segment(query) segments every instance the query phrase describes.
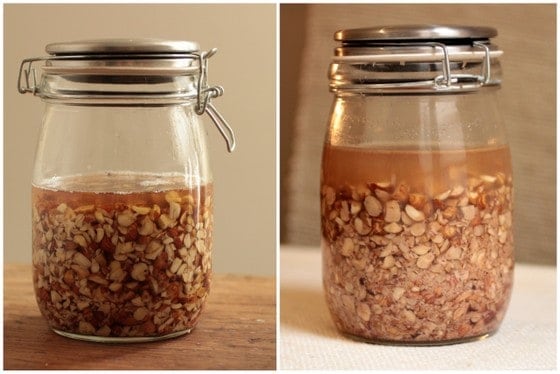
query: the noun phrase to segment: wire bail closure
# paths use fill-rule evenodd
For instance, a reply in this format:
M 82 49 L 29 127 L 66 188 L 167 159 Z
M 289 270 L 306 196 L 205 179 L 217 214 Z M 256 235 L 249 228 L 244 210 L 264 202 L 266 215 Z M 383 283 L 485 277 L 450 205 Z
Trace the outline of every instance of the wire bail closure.
M 437 42 L 431 43 L 435 48 L 439 48 L 442 50 L 444 57 L 442 61 L 443 69 L 443 75 L 435 78 L 433 82 L 437 85 L 442 85 L 449 88 L 454 83 L 461 79 L 475 78 L 481 85 L 486 85 L 491 83 L 490 73 L 491 71 L 490 48 L 485 43 L 478 41 L 473 41 L 473 48 L 482 48 L 485 54 L 482 65 L 482 71 L 480 75 L 451 74 L 449 51 L 445 44 Z
M 222 96 L 224 93 L 224 89 L 220 86 L 207 87 L 208 69 L 208 59 L 214 55 L 218 50 L 217 48 L 213 48 L 207 52 L 201 52 L 199 55 L 199 68 L 197 94 L 196 111 L 197 115 L 202 115 L 205 111 L 211 119 L 222 136 L 225 140 L 229 154 L 234 150 L 236 145 L 235 136 L 231 127 L 210 101 L 211 99 Z
M 225 90 L 220 86 L 213 86 L 209 87 L 207 83 L 208 69 L 208 59 L 217 52 L 217 48 L 213 48 L 207 52 L 196 52 L 177 54 L 115 54 L 117 55 L 103 54 L 89 55 L 85 54 L 57 55 L 24 59 L 21 63 L 19 69 L 17 86 L 19 94 L 24 94 L 29 93 L 41 96 L 40 88 L 38 83 L 36 69 L 33 64 L 40 61 L 73 60 L 103 59 L 148 58 L 152 59 L 163 58 L 193 58 L 197 60 L 199 65 L 197 70 L 198 74 L 195 111 L 198 115 L 207 114 L 215 125 L 226 142 L 228 152 L 232 153 L 236 146 L 236 139 L 232 128 L 211 102 L 212 99 L 222 96 Z M 169 93 L 173 98 L 182 97 L 185 99 L 192 99 L 193 97 L 189 95 L 178 95 L 175 93 Z M 185 71 L 192 72 L 192 68 Z
M 24 59 L 20 65 L 18 76 L 18 91 L 20 94 L 31 93 L 35 95 L 37 91 L 37 87 L 36 72 L 32 66 L 33 62 L 45 60 L 45 61 L 50 58 L 46 57 L 44 58 L 32 58 Z M 25 86 L 22 85 L 22 75 L 26 76 L 25 77 Z M 33 83 L 31 86 L 29 80 L 31 75 Z M 24 71 L 24 67 L 27 63 L 27 67 Z
M 385 42 L 363 48 L 380 48 L 377 54 L 357 54 L 338 55 L 333 58 L 329 75 L 331 79 L 330 89 L 337 92 L 357 93 L 361 92 L 376 93 L 404 93 L 412 91 L 428 93 L 433 92 L 466 92 L 473 91 L 486 86 L 499 86 L 500 82 L 499 77 L 492 77 L 491 59 L 501 55 L 501 51 L 491 50 L 487 42 L 476 40 L 469 43 L 471 50 L 458 53 L 450 51 L 450 47 L 442 42 L 436 41 L 408 42 Z M 409 62 L 418 64 L 425 63 L 441 62 L 439 74 L 436 69 L 435 76 L 419 78 L 413 74 L 420 71 L 410 70 L 410 79 L 406 80 L 402 67 Z M 454 73 L 450 63 L 462 62 L 464 67 L 469 61 L 477 61 L 480 65 L 480 72 L 471 70 L 467 73 Z M 395 67 L 395 75 L 400 74 L 392 81 L 386 77 L 392 63 Z M 442 53 L 415 52 L 427 46 Z M 390 53 L 393 48 L 400 48 L 399 53 Z M 381 64 L 379 70 L 375 70 L 377 63 Z M 407 48 L 411 49 L 410 53 Z
M 199 73 L 197 91 L 197 97 L 196 112 L 199 116 L 206 112 L 213 122 L 226 142 L 228 152 L 232 153 L 236 146 L 236 140 L 233 130 L 224 118 L 210 102 L 212 98 L 216 98 L 223 95 L 224 91 L 221 86 L 207 87 L 208 63 L 208 59 L 214 55 L 217 51 L 216 47 L 207 52 L 201 52 L 199 55 Z

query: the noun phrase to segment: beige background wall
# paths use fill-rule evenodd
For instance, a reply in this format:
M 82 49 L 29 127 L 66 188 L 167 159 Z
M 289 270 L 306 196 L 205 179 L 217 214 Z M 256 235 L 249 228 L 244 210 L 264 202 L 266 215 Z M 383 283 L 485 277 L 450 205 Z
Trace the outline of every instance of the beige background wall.
M 214 270 L 221 272 L 273 275 L 275 268 L 275 64 L 275 8 L 275 4 L 233 5 L 202 5 L 187 4 L 165 5 L 115 5 L 111 4 L 79 5 L 21 5 L 9 4 L 4 7 L 4 262 L 31 262 L 30 187 L 34 150 L 40 125 L 43 106 L 40 100 L 29 95 L 19 95 L 16 89 L 16 79 L 20 61 L 25 58 L 45 55 L 44 46 L 52 42 L 115 37 L 150 37 L 198 41 L 203 49 L 218 48 L 218 54 L 210 60 L 209 84 L 221 84 L 225 89 L 225 95 L 213 101 L 235 130 L 238 140 L 238 149 L 232 154 L 228 154 L 223 140 L 214 126 L 206 117 L 210 142 L 210 154 L 215 180 L 215 217 Z
M 500 34 L 493 41 L 505 51 L 501 61 L 504 75 L 500 101 L 509 136 L 513 160 L 515 184 L 515 234 L 517 258 L 521 261 L 555 264 L 556 256 L 556 4 L 528 5 L 524 4 L 504 5 L 425 4 L 401 5 L 360 4 L 356 5 L 281 5 L 281 12 L 281 145 L 281 242 L 318 245 L 320 236 L 318 192 L 320 160 L 323 139 L 332 98 L 328 90 L 327 70 L 335 45 L 332 39 L 334 32 L 339 29 L 389 24 L 424 23 L 441 23 L 494 26 Z

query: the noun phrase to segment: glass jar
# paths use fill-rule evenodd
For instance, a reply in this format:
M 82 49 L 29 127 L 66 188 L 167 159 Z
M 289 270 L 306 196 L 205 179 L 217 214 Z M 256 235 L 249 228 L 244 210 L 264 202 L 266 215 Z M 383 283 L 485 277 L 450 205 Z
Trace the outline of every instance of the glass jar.
M 33 280 L 37 304 L 49 325 L 57 334 L 78 339 L 105 342 L 132 342 L 158 340 L 189 333 L 196 325 L 207 298 L 211 280 L 211 259 L 213 228 L 213 187 L 204 127 L 199 115 L 208 113 L 227 140 L 229 151 L 233 150 L 235 143 L 232 131 L 210 102 L 224 92 L 220 86 L 210 87 L 206 83 L 208 60 L 216 51 L 204 52 L 193 42 L 148 39 L 126 40 L 115 39 L 49 44 L 46 49 L 48 57 L 23 60 L 17 85 L 21 93 L 29 92 L 42 98 L 45 103 L 44 117 L 35 157 L 32 185 L 32 246 Z M 41 78 L 37 78 L 35 63 L 43 63 Z
M 396 344 L 435 345 L 468 341 L 487 337 L 497 330 L 504 317 L 511 294 L 514 264 L 512 229 L 512 174 L 509 150 L 495 97 L 500 82 L 499 49 L 489 41 L 498 34 L 494 28 L 426 25 L 415 25 L 346 30 L 335 33 L 335 40 L 341 42 L 330 67 L 330 88 L 335 95 L 323 152 L 321 182 L 323 281 L 329 310 L 338 329 L 344 333 L 371 342 Z

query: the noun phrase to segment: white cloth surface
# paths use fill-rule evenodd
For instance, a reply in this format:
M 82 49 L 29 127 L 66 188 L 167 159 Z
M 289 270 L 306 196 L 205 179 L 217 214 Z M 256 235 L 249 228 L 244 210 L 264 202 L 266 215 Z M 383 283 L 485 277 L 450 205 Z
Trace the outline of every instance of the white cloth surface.
M 321 255 L 319 249 L 299 246 L 282 246 L 280 252 L 280 342 L 279 369 L 320 370 L 331 369 L 346 370 L 351 369 L 374 370 L 427 370 L 442 369 L 463 370 L 556 369 L 556 267 L 521 264 L 516 264 L 513 293 L 508 311 L 500 329 L 496 334 L 482 341 L 435 347 L 415 347 L 376 345 L 354 341 L 340 334 L 336 329 L 330 317 L 323 294 L 321 272 Z

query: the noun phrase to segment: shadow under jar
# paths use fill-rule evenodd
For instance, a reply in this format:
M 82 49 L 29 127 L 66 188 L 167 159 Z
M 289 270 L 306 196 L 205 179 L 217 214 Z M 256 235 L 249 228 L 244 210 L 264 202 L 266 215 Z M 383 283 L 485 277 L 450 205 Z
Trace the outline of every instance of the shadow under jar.
M 323 152 L 321 183 L 321 202 L 323 281 L 328 307 L 338 329 L 344 333 L 370 342 L 396 344 L 435 345 L 462 342 L 487 337 L 497 330 L 504 317 L 511 294 L 514 265 L 512 229 L 512 174 L 509 150 L 495 97 L 500 81 L 499 56 L 503 53 L 489 41 L 498 33 L 493 28 L 425 25 L 344 30 L 336 33 L 335 40 L 341 42 L 330 67 L 330 87 L 335 96 Z
M 208 158 L 204 125 L 198 115 L 208 113 L 227 140 L 230 152 L 235 145 L 232 131 L 209 100 L 222 94 L 222 87 L 207 87 L 206 80 L 208 59 L 215 51 L 201 52 L 197 43 L 148 39 L 128 40 L 117 39 L 50 44 L 46 47 L 49 57 L 24 60 L 21 66 L 18 87 L 21 93 L 30 92 L 42 98 L 46 105 L 34 166 L 32 192 L 32 245 L 33 279 L 37 303 L 49 326 L 58 334 L 77 339 L 105 342 L 134 342 L 164 339 L 188 333 L 195 327 L 206 302 L 211 282 L 211 259 L 213 228 L 213 183 Z M 34 64 L 43 62 L 41 80 L 36 79 Z

